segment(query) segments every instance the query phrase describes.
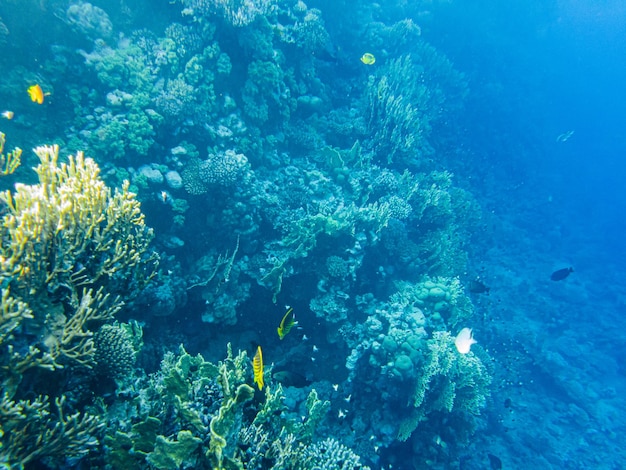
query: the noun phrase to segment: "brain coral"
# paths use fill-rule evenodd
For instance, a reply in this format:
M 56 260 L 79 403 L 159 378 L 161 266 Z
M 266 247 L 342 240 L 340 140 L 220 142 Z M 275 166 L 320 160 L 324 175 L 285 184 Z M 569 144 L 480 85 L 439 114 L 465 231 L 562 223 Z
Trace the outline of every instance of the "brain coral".
M 202 161 L 197 159 L 190 161 L 182 174 L 183 183 L 186 189 L 189 193 L 198 195 L 205 193 L 212 187 L 221 187 L 225 188 L 233 186 L 237 183 L 249 179 L 250 173 L 249 163 L 245 155 L 236 153 L 232 150 L 228 150 L 211 156 L 207 159 Z

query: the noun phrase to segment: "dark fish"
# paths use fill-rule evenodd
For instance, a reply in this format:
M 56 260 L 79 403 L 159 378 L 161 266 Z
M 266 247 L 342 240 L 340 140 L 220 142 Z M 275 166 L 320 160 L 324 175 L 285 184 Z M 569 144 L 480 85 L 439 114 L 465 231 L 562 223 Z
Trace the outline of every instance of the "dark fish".
M 510 408 L 512 405 L 512 400 L 510 398 L 506 398 L 504 401 L 504 407 L 506 408 Z
M 476 279 L 477 280 L 471 280 L 469 283 L 469 291 L 472 293 L 479 294 L 483 294 L 483 293 L 488 295 L 490 291 L 490 288 L 483 283 Z
M 302 388 L 308 386 L 311 382 L 303 376 L 295 372 L 283 370 L 272 373 L 272 378 L 280 383 L 285 386 L 291 387 Z
M 566 279 L 569 275 L 570 273 L 574 272 L 574 271 L 573 267 L 569 267 L 567 268 L 559 269 L 551 274 L 551 280 L 554 281 L 560 281 Z
M 489 463 L 490 461 L 490 466 L 492 470 L 497 470 L 502 469 L 502 463 L 501 459 L 496 456 L 492 454 L 488 453 Z

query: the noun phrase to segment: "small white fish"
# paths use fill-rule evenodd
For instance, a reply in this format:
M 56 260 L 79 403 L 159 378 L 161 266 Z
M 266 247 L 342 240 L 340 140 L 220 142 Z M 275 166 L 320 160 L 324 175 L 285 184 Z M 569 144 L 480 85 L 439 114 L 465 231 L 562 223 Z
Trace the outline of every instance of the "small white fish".
M 340 409 L 338 412 L 338 418 L 340 419 L 344 419 L 346 416 L 346 412 L 343 412 L 345 411 Z
M 303 341 L 307 341 L 309 338 L 305 335 L 307 334 L 303 334 L 302 339 Z
M 14 115 L 14 112 L 12 111 L 6 110 L 1 113 L 1 116 L 6 119 L 9 120 L 13 119 Z
M 335 392 L 338 391 L 339 385 L 340 384 L 333 384 L 332 386 Z
M 319 350 L 319 348 L 315 345 L 313 345 L 312 350 L 313 348 L 313 352 L 318 352 Z
M 477 342 L 473 337 L 472 328 L 463 328 L 458 334 L 455 339 L 455 345 L 459 353 L 466 354 L 470 352 L 471 346 Z
M 343 399 L 345 400 L 343 401 L 347 401 L 345 402 L 349 403 L 351 399 L 351 394 L 349 395 Z

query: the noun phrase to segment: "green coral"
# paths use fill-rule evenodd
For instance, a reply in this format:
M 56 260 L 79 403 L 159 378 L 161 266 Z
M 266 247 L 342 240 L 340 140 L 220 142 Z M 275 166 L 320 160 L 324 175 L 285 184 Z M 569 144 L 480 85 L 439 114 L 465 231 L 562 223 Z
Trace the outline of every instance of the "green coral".
M 181 346 L 177 355 L 167 353 L 160 371 L 152 375 L 140 388 L 135 390 L 126 404 L 119 403 L 109 411 L 110 419 L 118 422 L 118 426 L 110 426 L 105 440 L 108 451 L 108 460 L 126 468 L 150 468 L 168 469 L 186 467 L 226 469 L 261 468 L 262 464 L 270 468 L 303 468 L 297 462 L 303 462 L 303 450 L 315 442 L 315 434 L 330 405 L 327 401 L 319 399 L 315 391 L 311 391 L 305 404 L 306 411 L 304 418 L 290 417 L 283 402 L 282 388 L 278 385 L 274 390 L 270 383 L 265 389 L 264 400 L 259 401 L 252 386 L 252 364 L 244 351 L 234 356 L 229 345 L 227 359 L 216 364 L 205 361 L 201 355 L 191 356 Z M 126 416 L 130 416 L 135 423 L 128 427 Z M 162 416 L 174 416 L 173 420 L 163 421 Z M 297 451 L 301 457 L 293 456 L 291 451 Z M 249 451 L 256 448 L 264 454 Z M 336 455 L 345 455 L 346 450 Z

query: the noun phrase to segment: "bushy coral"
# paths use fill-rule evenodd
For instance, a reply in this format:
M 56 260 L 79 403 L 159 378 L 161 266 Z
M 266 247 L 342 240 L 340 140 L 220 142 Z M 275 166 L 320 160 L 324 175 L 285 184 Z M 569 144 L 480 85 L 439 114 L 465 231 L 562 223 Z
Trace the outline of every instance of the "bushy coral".
M 86 2 L 80 0 L 71 2 L 65 13 L 67 22 L 73 27 L 83 34 L 89 37 L 103 39 L 108 38 L 112 34 L 113 26 L 109 17 L 105 11 L 98 7 Z
M 477 356 L 471 353 L 467 354 L 460 354 L 455 348 L 454 339 L 449 332 L 434 332 L 432 339 L 428 339 L 428 358 L 421 368 L 421 372 L 418 377 L 413 395 L 413 409 L 408 410 L 408 416 L 401 422 L 398 436 L 400 440 L 407 440 L 421 422 L 434 412 L 459 413 L 466 413 L 470 415 L 479 415 L 488 398 L 491 379 L 485 367 Z
M 184 7 L 183 15 L 192 15 L 199 20 L 204 17 L 209 17 L 212 15 L 218 15 L 233 26 L 238 27 L 243 27 L 253 22 L 258 16 L 263 15 L 269 11 L 276 0 L 252 0 L 243 2 L 236 0 L 180 0 Z
M 351 450 L 333 438 L 330 437 L 322 441 L 317 442 L 305 448 L 298 458 L 298 465 L 293 468 L 322 468 L 332 470 L 355 470 L 359 469 L 366 470 L 369 468 L 361 463 L 360 457 Z
M 110 321 L 123 305 L 122 298 L 130 298 L 150 278 L 156 259 L 148 249 L 152 234 L 145 224 L 139 204 L 128 190 L 128 184 L 113 193 L 99 178 L 99 169 L 93 160 L 79 153 L 60 165 L 59 160 L 57 146 L 36 148 L 40 163 L 35 169 L 40 183 L 34 185 L 16 184 L 16 191 L 5 191 L 0 196 L 4 209 L 0 224 L 0 277 L 3 285 L 0 324 L 0 359 L 3 401 L 1 405 L 0 460 L 13 468 L 45 461 L 62 467 L 68 459 L 79 459 L 98 445 L 97 435 L 103 424 L 99 415 L 80 411 L 75 401 L 66 401 L 67 396 L 78 391 L 64 389 L 68 377 L 75 378 L 77 387 L 81 389 L 81 372 L 95 366 L 96 348 L 93 333 L 102 324 Z M 51 382 L 44 390 L 55 395 L 56 412 L 49 409 L 50 398 L 40 391 L 44 382 Z M 122 348 L 115 351 L 121 356 L 125 354 Z

